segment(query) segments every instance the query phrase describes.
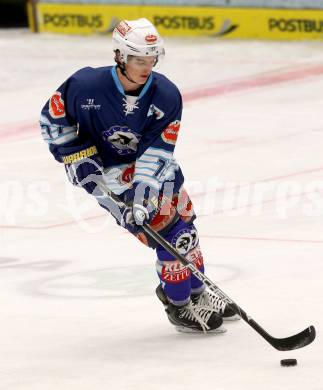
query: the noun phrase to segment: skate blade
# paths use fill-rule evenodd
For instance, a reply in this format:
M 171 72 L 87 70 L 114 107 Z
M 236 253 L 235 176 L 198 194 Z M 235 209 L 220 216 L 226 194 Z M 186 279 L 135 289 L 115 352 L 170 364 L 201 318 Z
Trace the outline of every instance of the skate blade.
M 229 322 L 232 321 L 238 321 L 242 318 L 237 314 L 234 315 L 229 317 L 222 317 L 223 321 Z
M 205 334 L 203 331 L 198 330 L 182 326 L 175 326 L 176 331 L 177 331 L 180 333 L 188 333 L 201 334 Z M 215 329 L 207 331 L 206 334 L 220 334 L 224 333 L 228 330 L 225 328 L 221 325 L 221 326 Z

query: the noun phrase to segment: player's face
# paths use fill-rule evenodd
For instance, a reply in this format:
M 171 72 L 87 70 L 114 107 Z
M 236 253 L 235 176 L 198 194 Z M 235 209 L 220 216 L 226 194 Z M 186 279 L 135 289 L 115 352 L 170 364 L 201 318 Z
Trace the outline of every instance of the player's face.
M 134 81 L 139 84 L 144 84 L 147 80 L 152 70 L 152 69 L 156 62 L 156 57 L 154 56 L 143 57 L 137 56 L 129 56 L 128 61 L 126 65 L 126 71 L 133 81 Z

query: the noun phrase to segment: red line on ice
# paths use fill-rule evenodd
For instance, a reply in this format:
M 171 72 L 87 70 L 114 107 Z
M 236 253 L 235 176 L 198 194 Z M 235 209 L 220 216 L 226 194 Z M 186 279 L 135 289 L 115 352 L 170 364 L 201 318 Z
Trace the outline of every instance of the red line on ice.
M 262 87 L 270 86 L 281 83 L 305 79 L 306 78 L 315 76 L 319 76 L 323 74 L 323 65 L 318 65 L 299 69 L 294 69 L 286 71 L 282 70 L 271 74 L 255 75 L 251 77 L 239 80 L 228 82 L 217 83 L 200 88 L 197 88 L 189 92 L 183 93 L 184 101 L 187 102 L 195 100 L 200 98 L 204 98 L 224 95 L 230 93 Z
M 188 102 L 204 98 L 219 96 L 240 91 L 269 86 L 281 83 L 304 79 L 310 77 L 323 75 L 323 65 L 318 65 L 305 68 L 288 70 L 281 70 L 277 72 L 269 74 L 256 75 L 246 78 L 229 82 L 216 83 L 208 86 L 194 89 L 183 94 L 184 101 Z M 22 139 L 39 134 L 39 128 L 36 120 L 35 122 L 23 123 L 12 125 L 0 125 L 0 140 L 8 141 L 16 139 Z M 0 225 L 0 228 L 15 229 L 47 229 L 64 226 L 76 223 L 76 221 L 67 221 L 63 223 L 44 226 L 20 226 Z M 323 167 L 297 172 L 281 176 L 264 179 L 249 184 L 274 180 L 280 180 L 280 179 L 313 172 L 322 170 Z M 87 219 L 93 219 L 102 217 L 103 215 L 86 218 Z M 205 193 L 199 193 L 194 196 L 200 196 Z M 303 241 L 306 242 L 321 242 L 319 241 Z M 221 189 L 216 190 L 221 192 Z
M 317 65 L 304 68 L 284 70 L 274 70 L 270 73 L 259 74 L 231 81 L 218 82 L 204 87 L 200 87 L 183 93 L 183 98 L 184 102 L 189 102 L 204 98 L 220 96 L 245 90 L 249 90 L 257 88 L 270 86 L 291 81 L 302 80 L 306 78 L 323 75 L 323 65 Z M 31 122 L 24 122 L 16 124 L 0 125 L 0 141 L 9 141 L 17 139 L 24 139 L 28 137 L 37 136 L 39 133 L 38 121 Z

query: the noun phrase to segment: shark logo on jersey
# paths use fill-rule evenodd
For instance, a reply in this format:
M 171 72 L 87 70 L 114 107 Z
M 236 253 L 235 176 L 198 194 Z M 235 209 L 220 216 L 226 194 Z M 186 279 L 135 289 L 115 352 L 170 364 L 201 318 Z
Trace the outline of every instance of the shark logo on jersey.
M 115 150 L 116 150 L 119 155 L 126 155 L 133 154 L 137 152 L 137 147 L 141 136 L 126 126 L 115 125 L 111 127 L 107 130 L 102 133 L 103 139 Z
M 151 104 L 148 111 L 147 116 L 148 117 L 154 115 L 155 115 L 157 120 L 158 120 L 164 117 L 165 113 L 153 104 Z

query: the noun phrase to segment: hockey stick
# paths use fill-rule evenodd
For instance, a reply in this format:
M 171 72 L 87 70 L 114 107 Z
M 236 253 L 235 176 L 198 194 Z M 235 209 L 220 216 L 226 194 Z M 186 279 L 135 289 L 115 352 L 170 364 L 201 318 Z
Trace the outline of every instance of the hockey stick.
M 192 274 L 205 284 L 211 291 L 225 301 L 232 310 L 237 314 L 273 347 L 280 351 L 287 351 L 301 348 L 313 342 L 315 338 L 316 334 L 314 326 L 310 326 L 299 333 L 289 337 L 283 338 L 276 338 L 272 336 L 264 329 L 228 296 L 212 281 L 182 255 L 168 242 L 157 232 L 152 229 L 148 224 L 144 222 L 143 227 L 144 231 L 157 243 L 163 247 L 166 251 L 177 259 L 192 272 Z M 120 204 L 120 200 L 117 196 L 107 189 L 103 183 L 95 181 L 95 182 L 104 194 L 117 204 Z
M 159 234 L 151 228 L 148 224 L 144 223 L 143 228 L 148 235 L 156 242 L 162 246 L 166 251 L 179 260 L 184 265 L 188 267 L 192 273 L 194 275 L 206 285 L 209 289 L 227 303 L 229 307 L 245 321 L 272 346 L 278 350 L 283 351 L 298 349 L 310 344 L 315 338 L 316 334 L 314 326 L 310 326 L 298 334 L 284 338 L 275 338 L 269 334 L 239 306 L 230 298 L 213 282 L 182 255 Z

